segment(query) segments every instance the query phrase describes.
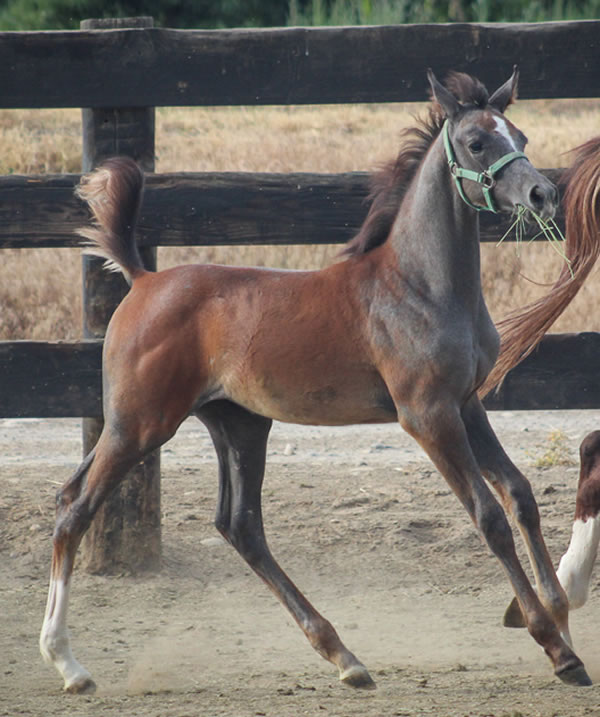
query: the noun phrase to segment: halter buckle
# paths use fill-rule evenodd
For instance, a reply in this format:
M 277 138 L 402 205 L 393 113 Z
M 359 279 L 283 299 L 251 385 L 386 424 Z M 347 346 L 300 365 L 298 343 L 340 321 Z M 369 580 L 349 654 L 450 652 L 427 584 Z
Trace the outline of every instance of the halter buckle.
M 484 189 L 490 190 L 496 185 L 496 181 L 493 175 L 490 174 L 488 169 L 480 174 L 480 183 Z

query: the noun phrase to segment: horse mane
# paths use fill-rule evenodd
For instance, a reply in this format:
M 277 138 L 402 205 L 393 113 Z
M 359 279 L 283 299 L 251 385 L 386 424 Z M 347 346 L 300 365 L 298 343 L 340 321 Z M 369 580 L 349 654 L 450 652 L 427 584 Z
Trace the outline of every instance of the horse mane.
M 532 352 L 555 321 L 564 311 L 576 295 L 595 264 L 600 252 L 600 135 L 574 149 L 575 159 L 571 167 L 564 172 L 560 182 L 565 188 L 563 200 L 566 227 L 565 254 L 567 258 L 556 281 L 546 295 L 510 314 L 496 325 L 501 337 L 500 352 L 495 366 L 478 392 L 483 397 L 502 382 L 508 372 Z
M 437 101 L 433 100 L 426 118 L 417 118 L 415 127 L 407 128 L 400 133 L 404 140 L 396 159 L 384 164 L 370 179 L 370 190 L 366 200 L 371 203 L 367 216 L 358 234 L 347 243 L 341 254 L 353 256 L 365 254 L 382 244 L 387 240 L 399 208 L 411 182 L 430 147 L 441 131 L 445 118 L 443 111 Z M 463 73 L 451 72 L 445 82 L 446 88 L 467 108 L 484 108 L 488 102 L 488 92 L 482 83 L 474 77 Z

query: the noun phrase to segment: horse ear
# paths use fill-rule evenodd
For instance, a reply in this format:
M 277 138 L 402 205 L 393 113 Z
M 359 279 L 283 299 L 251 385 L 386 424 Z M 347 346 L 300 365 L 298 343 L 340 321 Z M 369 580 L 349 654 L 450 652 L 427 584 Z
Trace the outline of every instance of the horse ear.
M 461 106 L 457 99 L 437 80 L 431 69 L 428 69 L 427 74 L 433 97 L 436 100 L 443 110 L 448 118 L 451 119 L 458 114 Z
M 489 100 L 488 104 L 492 106 L 500 112 L 503 113 L 508 106 L 516 100 L 517 96 L 517 91 L 519 76 L 519 70 L 515 64 L 511 77 L 499 88 L 495 91 Z

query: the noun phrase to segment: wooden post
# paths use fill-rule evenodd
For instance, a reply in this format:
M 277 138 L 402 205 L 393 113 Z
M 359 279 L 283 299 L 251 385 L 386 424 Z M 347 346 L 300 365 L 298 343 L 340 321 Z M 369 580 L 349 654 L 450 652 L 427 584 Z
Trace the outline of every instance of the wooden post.
M 158 450 L 129 472 L 126 479 L 99 509 L 84 539 L 82 547 L 82 563 L 87 572 L 109 574 L 125 572 L 135 573 L 159 569 L 161 554 L 160 480 L 160 454 Z M 87 173 L 111 156 L 126 155 L 133 157 L 146 172 L 154 172 L 154 108 L 103 108 L 82 110 L 83 138 L 83 171 Z M 83 256 L 83 334 L 85 338 L 103 338 L 111 315 L 127 292 L 127 285 L 121 274 L 106 273 L 99 258 Z M 81 23 L 81 30 L 131 28 L 148 28 L 153 26 L 152 18 L 139 18 L 86 20 Z M 85 456 L 97 442 L 103 427 L 103 420 L 95 418 L 83 418 L 83 450 Z M 142 249 L 142 257 L 148 269 L 156 269 L 156 249 Z

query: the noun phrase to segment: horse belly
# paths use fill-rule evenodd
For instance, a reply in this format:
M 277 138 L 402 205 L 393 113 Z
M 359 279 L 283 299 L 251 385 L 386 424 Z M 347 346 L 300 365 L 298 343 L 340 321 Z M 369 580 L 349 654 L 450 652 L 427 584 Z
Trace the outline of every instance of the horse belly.
M 397 420 L 396 408 L 382 379 L 376 374 L 367 375 L 363 374 L 336 375 L 326 372 L 315 372 L 315 376 L 310 380 L 304 375 L 300 375 L 291 368 L 288 372 L 276 370 L 237 378 L 223 384 L 226 394 L 237 403 L 256 413 L 284 422 L 312 425 L 345 425 L 361 423 L 375 423 L 392 422 Z

